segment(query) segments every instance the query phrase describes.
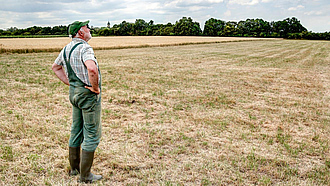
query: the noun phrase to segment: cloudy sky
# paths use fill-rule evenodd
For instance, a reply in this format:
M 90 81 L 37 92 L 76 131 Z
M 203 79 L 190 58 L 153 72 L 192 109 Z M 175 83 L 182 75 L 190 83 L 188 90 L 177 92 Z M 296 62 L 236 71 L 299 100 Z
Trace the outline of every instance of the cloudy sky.
M 260 18 L 269 21 L 275 21 L 282 20 L 289 17 L 295 17 L 300 20 L 302 25 L 306 27 L 309 31 L 318 32 L 330 31 L 330 0 L 171 0 L 75 0 L 0 0 L 0 29 L 4 29 L 12 27 L 24 28 L 34 26 L 50 26 L 67 25 L 74 21 L 78 20 L 82 21 L 86 20 L 90 20 L 90 25 L 97 27 L 105 26 L 109 19 L 111 25 L 121 23 L 123 20 L 134 23 L 136 19 L 143 19 L 148 22 L 152 19 L 156 24 L 159 23 L 165 24 L 169 22 L 174 23 L 183 17 L 190 17 L 195 21 L 199 22 L 203 30 L 205 21 L 211 18 L 220 19 L 226 21 L 235 21 Z

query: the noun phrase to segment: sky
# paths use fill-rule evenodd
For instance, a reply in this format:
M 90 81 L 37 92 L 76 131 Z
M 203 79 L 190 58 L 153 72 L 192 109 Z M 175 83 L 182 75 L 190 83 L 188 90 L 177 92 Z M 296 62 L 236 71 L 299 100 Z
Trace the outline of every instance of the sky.
M 105 27 L 109 20 L 111 26 L 118 24 L 124 21 L 134 23 L 136 19 L 142 19 L 148 22 L 153 19 L 154 24 L 161 24 L 174 23 L 184 17 L 191 17 L 195 22 L 199 22 L 202 30 L 204 27 L 204 23 L 211 18 L 219 19 L 225 21 L 238 21 L 258 18 L 267 21 L 279 21 L 288 18 L 296 17 L 300 22 L 308 31 L 317 32 L 330 32 L 330 0 L 171 0 L 79 0 L 0 0 L 0 29 L 6 29 L 11 27 L 24 28 L 35 26 L 52 26 L 67 25 L 77 20 L 81 21 L 90 20 L 90 25 L 96 27 Z

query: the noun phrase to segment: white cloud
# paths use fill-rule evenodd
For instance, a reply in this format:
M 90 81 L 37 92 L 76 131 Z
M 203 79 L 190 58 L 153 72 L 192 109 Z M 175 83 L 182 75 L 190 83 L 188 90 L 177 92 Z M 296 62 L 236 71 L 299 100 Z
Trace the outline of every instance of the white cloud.
M 178 3 L 182 3 L 193 4 L 208 3 L 221 3 L 225 0 L 176 0 L 171 2 Z
M 223 0 L 176 0 L 172 1 L 165 1 L 164 4 L 166 6 L 174 8 L 177 7 L 187 7 L 196 5 L 203 6 L 211 6 L 215 4 L 222 3 L 225 1 Z
M 310 12 L 306 12 L 303 14 L 310 16 L 315 15 L 319 16 L 324 14 L 323 13 L 322 11 L 308 11 Z
M 255 5 L 259 3 L 259 0 L 229 0 L 229 4 L 233 4 L 246 5 Z
M 208 0 L 209 3 L 222 3 L 224 1 L 222 0 Z
M 292 11 L 297 11 L 295 10 L 306 8 L 302 5 L 298 5 L 297 7 L 291 7 L 287 10 Z
M 204 8 L 200 6 L 191 6 L 190 8 L 189 6 L 189 11 L 198 11 Z

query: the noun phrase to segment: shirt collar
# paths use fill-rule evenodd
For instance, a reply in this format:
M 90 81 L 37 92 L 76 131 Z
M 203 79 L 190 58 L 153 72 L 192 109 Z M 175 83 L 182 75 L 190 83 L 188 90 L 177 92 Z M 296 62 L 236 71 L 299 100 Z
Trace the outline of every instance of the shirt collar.
M 76 42 L 83 42 L 88 43 L 86 41 L 80 38 L 73 38 L 72 40 Z

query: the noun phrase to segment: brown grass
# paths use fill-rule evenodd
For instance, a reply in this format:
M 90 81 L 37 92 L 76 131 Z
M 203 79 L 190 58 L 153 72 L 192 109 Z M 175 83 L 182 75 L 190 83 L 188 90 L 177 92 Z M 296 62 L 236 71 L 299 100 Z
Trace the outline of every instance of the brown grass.
M 330 113 L 329 109 L 330 93 L 330 69 L 329 42 L 315 41 L 273 40 L 269 41 L 240 42 L 164 47 L 154 47 L 96 51 L 103 77 L 103 111 L 102 115 L 103 137 L 96 154 L 93 171 L 103 175 L 104 179 L 96 184 L 105 185 L 330 185 L 329 135 Z M 0 185 L 77 185 L 77 177 L 66 176 L 69 168 L 68 157 L 68 144 L 71 116 L 71 107 L 68 101 L 68 87 L 61 83 L 53 74 L 50 67 L 58 53 L 19 54 L 2 54 L 0 58 L 1 87 L 0 96 Z
M 250 38 L 228 37 L 199 37 L 189 36 L 185 37 L 167 36 L 152 36 L 154 37 L 146 36 L 121 36 L 117 37 L 95 37 L 88 43 L 96 50 L 120 49 L 131 48 L 142 48 L 158 46 L 170 46 L 183 45 L 196 44 L 217 43 L 258 40 L 272 40 L 268 38 Z M 57 52 L 61 50 L 71 39 L 61 37 L 63 38 L 22 38 L 0 39 L 0 53 L 26 53 L 49 52 Z

